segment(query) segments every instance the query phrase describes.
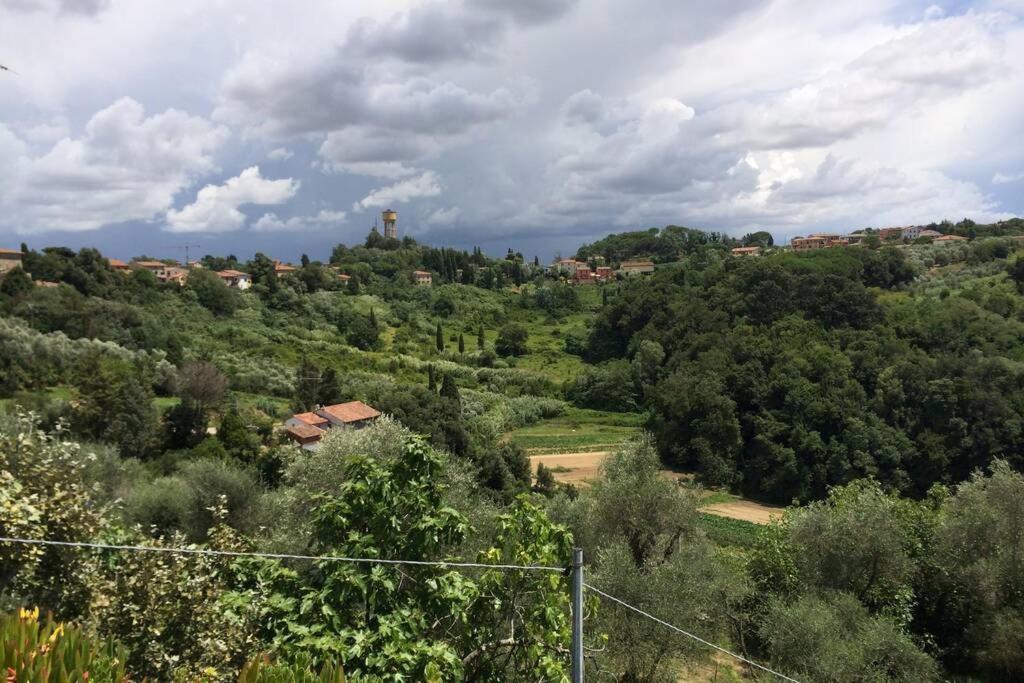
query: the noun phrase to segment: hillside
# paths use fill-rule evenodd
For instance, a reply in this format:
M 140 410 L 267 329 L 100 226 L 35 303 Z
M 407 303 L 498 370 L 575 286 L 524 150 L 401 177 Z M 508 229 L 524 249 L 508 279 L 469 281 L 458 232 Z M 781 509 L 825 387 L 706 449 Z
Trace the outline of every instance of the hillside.
M 338 665 L 357 680 L 385 680 L 397 672 L 411 680 L 561 680 L 568 667 L 568 580 L 561 572 L 574 545 L 584 548 L 589 583 L 641 609 L 803 680 L 938 680 L 955 674 L 1010 681 L 1024 674 L 1019 526 L 1024 517 L 1024 260 L 1013 221 L 993 226 L 938 224 L 940 231 L 974 238 L 950 243 L 902 242 L 794 253 L 758 232 L 739 240 L 678 227 L 610 236 L 578 250 L 576 258 L 608 264 L 644 257 L 659 263 L 654 272 L 581 285 L 510 250 L 506 259 L 379 237 L 288 268 L 259 253 L 251 262 L 209 255 L 177 281 L 142 268 L 122 269 L 92 249 L 31 252 L 0 283 L 0 537 L 292 555 L 546 566 L 550 574 L 448 566 L 355 565 L 281 557 L 233 558 L 0 544 L 4 608 L 41 606 L 98 641 L 117 641 L 133 677 L 231 680 L 258 655 L 308 672 Z M 719 666 L 706 649 L 591 593 L 587 632 L 605 643 L 592 662 L 622 680 L 662 680 Z M 362 429 L 330 429 L 315 450 L 298 448 L 284 424 L 295 414 L 360 400 L 385 414 Z M 764 510 L 756 524 L 707 513 Z M 242 291 L 216 272 L 250 274 L 254 286 Z M 739 244 L 763 247 L 757 258 L 730 255 Z M 722 676 L 751 674 L 728 663 Z

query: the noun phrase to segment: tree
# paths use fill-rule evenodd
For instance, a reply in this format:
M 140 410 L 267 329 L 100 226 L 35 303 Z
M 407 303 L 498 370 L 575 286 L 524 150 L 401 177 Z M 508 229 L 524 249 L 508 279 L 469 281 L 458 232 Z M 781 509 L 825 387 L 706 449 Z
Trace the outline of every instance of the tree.
M 30 276 L 20 267 L 16 267 L 8 272 L 0 281 L 0 294 L 11 299 L 17 299 L 33 290 L 34 286 Z
M 537 470 L 533 490 L 546 496 L 550 496 L 555 492 L 557 485 L 554 475 L 551 470 L 543 463 L 539 463 Z
M 277 292 L 279 288 L 279 283 L 274 263 L 271 259 L 261 252 L 257 252 L 248 267 L 248 272 L 251 274 L 254 285 L 262 285 L 270 295 Z
M 228 454 L 244 463 L 254 463 L 259 455 L 260 445 L 259 437 L 251 431 L 239 412 L 237 405 L 233 405 L 223 416 L 216 435 L 223 445 Z
M 465 353 L 465 342 L 463 333 L 460 332 L 458 340 L 458 347 L 460 355 Z
M 602 306 L 607 306 L 609 302 L 609 296 L 607 287 L 602 287 Z
M 306 651 L 319 655 L 342 653 L 347 674 L 369 678 L 398 675 L 408 680 L 490 680 L 530 676 L 552 681 L 565 677 L 567 662 L 562 651 L 569 635 L 566 578 L 484 571 L 475 578 L 440 566 L 369 567 L 337 562 L 321 562 L 305 581 L 267 604 L 274 629 L 279 633 L 282 652 Z M 470 528 L 466 519 L 446 504 L 442 456 L 416 437 L 409 439 L 396 461 L 353 455 L 344 460 L 345 475 L 337 495 L 324 501 L 312 512 L 313 550 L 316 554 L 431 561 L 442 559 L 462 542 Z M 550 522 L 538 507 L 522 500 L 498 519 L 496 537 L 479 558 L 488 563 L 514 558 L 523 562 L 556 564 L 568 560 L 570 535 Z M 290 605 L 307 605 L 299 612 Z
M 511 323 L 502 327 L 495 344 L 495 349 L 498 354 L 504 356 L 517 356 L 524 355 L 527 351 L 527 347 L 528 331 L 523 325 Z
M 790 603 L 778 598 L 771 600 L 758 632 L 771 663 L 780 670 L 805 680 L 836 681 L 940 681 L 937 664 L 913 642 L 912 638 L 891 621 L 881 616 L 871 616 L 851 594 L 839 593 L 820 597 L 811 595 L 803 596 Z
M 188 288 L 195 292 L 199 303 L 216 315 L 222 316 L 231 315 L 239 306 L 238 293 L 230 288 L 217 274 L 203 268 L 195 268 L 188 273 L 187 284 Z
M 116 445 L 123 457 L 146 457 L 155 443 L 158 425 L 156 410 L 153 406 L 153 390 L 145 378 L 149 375 L 144 368 L 124 360 L 92 355 L 84 360 L 78 371 L 76 386 L 79 396 L 73 422 L 77 432 Z
M 485 347 L 485 339 L 484 328 L 482 324 L 478 325 L 477 340 L 477 351 L 483 351 Z
M 307 357 L 303 356 L 295 373 L 294 396 L 294 408 L 300 412 L 308 411 L 318 404 L 321 393 L 322 376 L 320 369 L 311 362 Z
M 461 403 L 461 399 L 459 390 L 451 373 L 445 373 L 442 380 L 440 391 L 440 397 L 452 400 L 457 403 Z
M 436 326 L 435 338 L 435 342 L 436 348 L 438 352 L 443 352 L 445 348 L 445 344 L 442 326 L 439 320 Z
M 428 380 L 428 390 L 432 393 L 436 392 L 437 390 L 435 369 L 433 364 L 427 364 Z
M 184 363 L 176 373 L 175 382 L 176 393 L 185 401 L 194 402 L 203 412 L 216 407 L 224 397 L 228 384 L 227 378 L 215 364 L 205 360 L 191 360 Z
M 362 350 L 367 351 L 380 349 L 379 327 L 368 318 L 356 313 L 347 322 L 347 327 L 346 338 L 348 343 Z

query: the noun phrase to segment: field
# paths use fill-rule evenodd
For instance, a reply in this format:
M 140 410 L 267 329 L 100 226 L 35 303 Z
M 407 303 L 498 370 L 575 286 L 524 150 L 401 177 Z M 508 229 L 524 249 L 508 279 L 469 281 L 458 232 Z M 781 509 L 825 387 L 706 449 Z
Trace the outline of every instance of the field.
M 523 448 L 530 456 L 552 454 L 605 452 L 613 450 L 625 441 L 639 434 L 643 419 L 642 415 L 635 413 L 616 413 L 585 409 L 571 408 L 564 415 L 513 431 L 506 435 L 507 439 Z

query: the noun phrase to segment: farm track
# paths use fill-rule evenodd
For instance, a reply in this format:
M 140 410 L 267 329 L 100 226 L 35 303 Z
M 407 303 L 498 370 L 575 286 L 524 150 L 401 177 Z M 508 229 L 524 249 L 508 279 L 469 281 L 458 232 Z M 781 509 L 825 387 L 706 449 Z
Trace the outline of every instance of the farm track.
M 553 469 L 556 481 L 584 487 L 599 477 L 601 464 L 608 455 L 610 451 L 585 451 L 535 455 L 530 456 L 531 469 L 535 473 L 539 465 L 543 463 L 545 467 Z M 700 509 L 704 512 L 727 518 L 739 520 L 767 526 L 775 518 L 781 517 L 784 508 L 763 505 L 754 501 L 736 500 L 728 502 L 714 503 Z M 666 477 L 677 478 L 684 476 L 674 472 L 664 471 Z

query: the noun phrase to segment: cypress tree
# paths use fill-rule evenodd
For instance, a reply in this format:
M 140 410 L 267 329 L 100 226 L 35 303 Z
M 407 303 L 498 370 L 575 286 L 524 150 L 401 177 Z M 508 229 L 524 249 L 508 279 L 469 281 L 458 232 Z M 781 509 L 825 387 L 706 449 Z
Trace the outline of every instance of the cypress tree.
M 609 302 L 609 299 L 608 292 L 607 288 L 602 288 L 602 304 L 603 306 L 607 306 Z
M 483 351 L 485 344 L 484 329 L 482 324 L 478 327 L 477 342 L 477 349 Z
M 369 314 L 369 322 L 376 330 L 377 326 L 377 322 L 374 310 L 371 306 Z
M 428 366 L 428 390 L 432 392 L 436 392 L 436 378 L 434 366 L 430 363 Z
M 438 352 L 444 352 L 445 346 L 442 326 L 440 321 L 437 322 L 435 339 L 436 347 Z
M 440 397 L 451 399 L 457 402 L 461 401 L 459 390 L 451 374 L 447 372 L 443 377 L 440 390 Z
M 465 345 L 464 336 L 460 331 L 458 343 L 459 353 L 461 354 L 465 353 Z

